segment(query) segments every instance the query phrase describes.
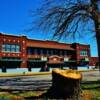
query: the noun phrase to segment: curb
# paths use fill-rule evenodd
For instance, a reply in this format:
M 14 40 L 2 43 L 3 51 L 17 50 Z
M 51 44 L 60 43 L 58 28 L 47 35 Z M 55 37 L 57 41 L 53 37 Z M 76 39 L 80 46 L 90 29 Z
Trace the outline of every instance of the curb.
M 52 73 L 53 72 L 28 72 L 26 73 L 16 73 L 12 74 L 4 73 L 0 74 L 0 77 L 12 77 L 25 76 L 30 76 L 43 75 L 48 75 Z
M 79 72 L 90 72 L 99 71 L 99 69 L 94 69 L 96 70 L 79 70 Z

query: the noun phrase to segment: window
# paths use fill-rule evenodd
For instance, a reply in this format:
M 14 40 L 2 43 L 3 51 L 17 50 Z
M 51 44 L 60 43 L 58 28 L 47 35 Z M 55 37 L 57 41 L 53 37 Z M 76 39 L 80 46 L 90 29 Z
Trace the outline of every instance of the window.
M 20 46 L 18 45 L 17 44 L 15 48 L 16 52 L 20 52 Z
M 49 50 L 47 48 L 46 53 L 48 56 L 49 54 Z
M 62 54 L 64 57 L 64 51 L 62 49 Z
M 6 48 L 4 44 L 2 46 L 2 51 L 6 51 Z
M 40 53 L 42 56 L 43 52 L 43 49 L 40 49 Z
M 46 55 L 47 53 L 46 49 L 43 49 L 43 54 Z
M 81 50 L 80 53 L 81 56 L 87 56 L 87 51 L 85 50 Z
M 53 49 L 50 50 L 51 54 L 52 56 L 53 54 Z
M 27 50 L 27 54 L 32 54 L 32 49 L 28 48 Z
M 10 45 L 8 43 L 6 46 L 6 51 L 10 52 Z
M 62 56 L 62 50 L 58 51 L 60 52 L 60 56 Z
M 64 55 L 67 55 L 67 51 L 64 51 Z
M 11 45 L 11 52 L 15 52 L 16 46 L 15 45 Z
M 48 53 L 49 55 L 53 55 L 53 52 L 52 51 L 54 50 L 50 49 L 49 49 Z
M 38 52 L 37 48 L 34 48 L 34 54 L 37 54 Z
M 2 47 L 2 52 L 20 52 L 20 46 L 19 45 L 9 44 L 3 44 Z
M 39 49 L 37 49 L 37 54 L 41 55 L 39 54 L 41 54 L 41 50 Z

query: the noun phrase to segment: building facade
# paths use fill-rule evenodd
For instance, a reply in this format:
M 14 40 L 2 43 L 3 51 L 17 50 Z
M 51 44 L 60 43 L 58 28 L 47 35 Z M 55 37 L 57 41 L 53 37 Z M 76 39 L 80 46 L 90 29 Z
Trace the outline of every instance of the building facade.
M 98 67 L 99 63 L 99 61 L 98 57 L 90 57 L 90 60 L 89 65 L 93 66 Z
M 76 68 L 76 66 L 80 66 L 86 64 L 84 65 L 89 64 L 87 65 L 91 64 L 92 66 L 92 63 L 90 63 L 91 56 L 90 55 L 90 47 L 91 46 L 87 45 L 76 43 L 69 44 L 56 42 L 55 41 L 51 41 L 35 40 L 29 39 L 25 36 L 19 36 L 9 35 L 1 33 L 0 34 L 0 68 L 5 70 L 11 68 L 28 68 L 29 71 L 31 71 L 31 68 L 41 68 L 41 70 L 39 71 L 49 70 L 49 67 L 53 67 L 52 68 L 58 67 L 62 68 L 62 66 L 66 67 L 67 66 Z

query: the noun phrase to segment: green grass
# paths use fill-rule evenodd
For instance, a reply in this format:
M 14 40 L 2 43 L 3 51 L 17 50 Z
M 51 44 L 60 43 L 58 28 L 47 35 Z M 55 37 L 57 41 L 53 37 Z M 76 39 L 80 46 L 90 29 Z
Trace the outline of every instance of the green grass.
M 26 97 L 38 96 L 45 92 L 47 91 L 29 91 L 25 92 L 19 93 L 12 94 L 14 93 L 1 93 L 0 96 L 0 100 L 24 100 L 25 96 Z
M 18 96 L 11 94 L 0 94 L 0 100 L 23 100 L 25 99 L 21 96 Z
M 46 91 L 31 91 L 27 92 L 24 92 L 16 95 L 20 96 L 25 97 L 38 96 L 45 92 Z
M 88 91 L 91 93 L 92 93 L 92 94 L 95 98 L 96 100 L 100 100 L 100 80 L 96 82 L 93 82 L 92 84 L 92 82 L 88 84 L 84 83 L 86 84 L 81 84 L 81 87 L 83 91 L 87 90 Z

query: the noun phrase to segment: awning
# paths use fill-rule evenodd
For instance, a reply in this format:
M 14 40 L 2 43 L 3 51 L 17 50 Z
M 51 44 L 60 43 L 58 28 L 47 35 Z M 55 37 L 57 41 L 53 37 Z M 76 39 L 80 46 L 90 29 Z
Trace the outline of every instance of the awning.
M 44 62 L 46 61 L 39 60 L 29 59 L 28 62 Z
M 1 58 L 0 60 L 3 61 L 17 61 L 18 62 L 23 60 L 20 58 Z
M 51 61 L 47 62 L 47 64 L 64 64 L 64 62 L 60 61 Z
M 68 62 L 76 62 L 76 60 L 67 60 L 69 61 L 65 61 Z
M 84 58 L 79 61 L 81 62 L 89 62 L 89 59 L 88 58 Z

